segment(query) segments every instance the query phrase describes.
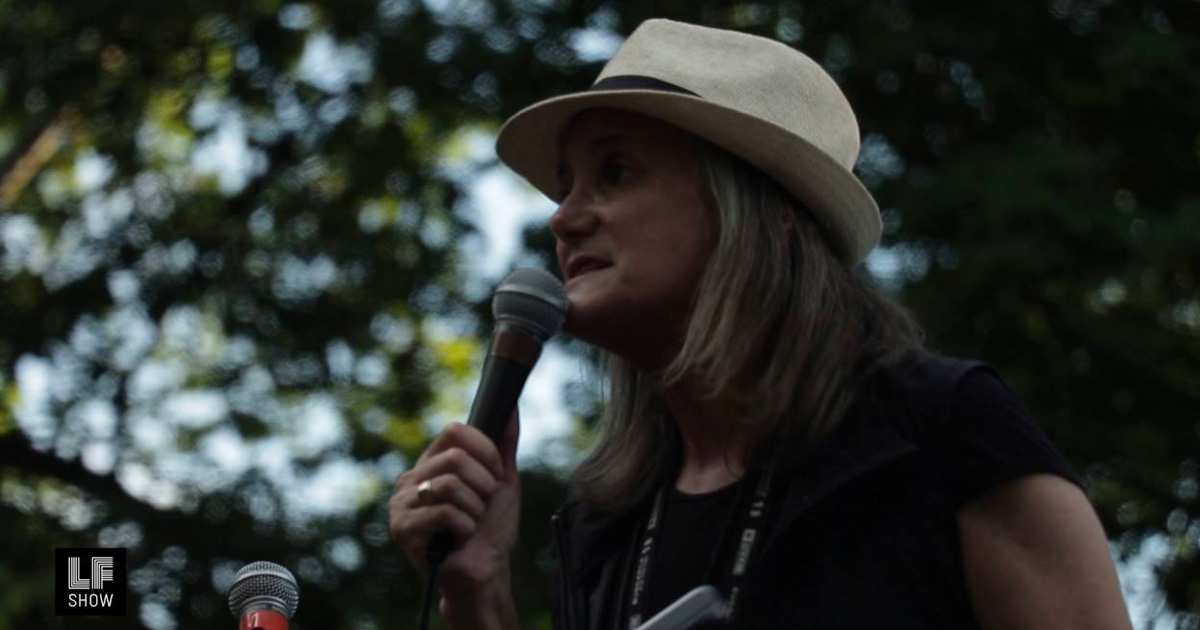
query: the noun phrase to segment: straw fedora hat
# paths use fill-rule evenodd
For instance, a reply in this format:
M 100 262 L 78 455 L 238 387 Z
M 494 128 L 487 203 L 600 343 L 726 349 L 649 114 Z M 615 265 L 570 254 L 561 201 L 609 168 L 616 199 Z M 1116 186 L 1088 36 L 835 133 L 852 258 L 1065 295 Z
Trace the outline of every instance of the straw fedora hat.
M 498 136 L 496 150 L 500 159 L 548 197 L 557 200 L 558 155 L 562 131 L 576 113 L 593 108 L 618 108 L 658 118 L 704 138 L 747 161 L 782 184 L 823 225 L 839 257 L 850 266 L 858 265 L 878 241 L 881 227 L 878 206 L 866 188 L 852 172 L 859 150 L 859 129 L 851 106 L 833 79 L 812 59 L 784 44 L 758 36 L 655 18 L 640 24 L 608 62 L 588 91 L 550 98 L 523 109 L 508 120 Z

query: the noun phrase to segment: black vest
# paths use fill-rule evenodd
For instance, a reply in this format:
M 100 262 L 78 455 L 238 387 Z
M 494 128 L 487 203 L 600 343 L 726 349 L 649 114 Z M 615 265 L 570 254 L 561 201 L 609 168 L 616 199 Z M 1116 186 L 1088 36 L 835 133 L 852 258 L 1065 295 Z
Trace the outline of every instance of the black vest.
M 964 580 L 954 500 L 921 447 L 924 437 L 910 427 L 935 427 L 943 421 L 958 381 L 983 363 L 932 356 L 879 373 L 852 408 L 839 428 L 812 453 L 782 469 L 777 503 L 757 565 L 753 567 L 739 628 L 976 628 Z M 558 558 L 553 626 L 557 630 L 613 630 L 621 622 L 636 529 L 646 505 L 618 514 L 600 512 L 570 499 L 554 515 L 555 548 Z

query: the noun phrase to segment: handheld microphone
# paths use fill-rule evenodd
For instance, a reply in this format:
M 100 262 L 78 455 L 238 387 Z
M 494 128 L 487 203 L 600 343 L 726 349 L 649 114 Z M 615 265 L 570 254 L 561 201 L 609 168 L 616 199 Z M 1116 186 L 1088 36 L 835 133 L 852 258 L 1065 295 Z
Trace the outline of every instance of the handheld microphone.
M 495 321 L 491 344 L 483 367 L 481 381 L 468 417 L 468 424 L 479 429 L 496 443 L 500 443 L 511 415 L 528 376 L 540 356 L 544 343 L 560 329 L 568 308 L 567 295 L 561 282 L 548 272 L 538 269 L 518 269 L 505 278 L 495 292 L 492 308 Z
M 297 583 L 291 572 L 283 566 L 271 562 L 257 561 L 245 566 L 237 572 L 228 596 L 230 610 L 239 621 L 239 630 L 287 630 L 289 621 L 298 607 L 299 596 Z
M 481 381 L 468 417 L 468 425 L 477 428 L 499 446 L 528 376 L 540 356 L 544 343 L 561 329 L 569 304 L 565 289 L 559 280 L 545 270 L 528 268 L 515 270 L 501 282 L 494 295 L 492 308 L 495 321 L 491 342 L 482 371 Z M 432 564 L 439 564 L 448 554 L 454 542 L 453 536 L 448 530 L 434 534 L 425 554 Z
M 495 322 L 491 341 L 482 372 L 481 381 L 468 416 L 468 425 L 478 429 L 499 446 L 527 378 L 539 357 L 544 343 L 560 329 L 569 305 L 565 289 L 560 281 L 548 272 L 538 269 L 519 269 L 508 275 L 496 290 L 492 304 Z M 438 569 L 455 544 L 452 532 L 444 530 L 434 534 L 425 550 L 430 569 L 426 582 L 418 628 L 424 630 L 428 627 Z

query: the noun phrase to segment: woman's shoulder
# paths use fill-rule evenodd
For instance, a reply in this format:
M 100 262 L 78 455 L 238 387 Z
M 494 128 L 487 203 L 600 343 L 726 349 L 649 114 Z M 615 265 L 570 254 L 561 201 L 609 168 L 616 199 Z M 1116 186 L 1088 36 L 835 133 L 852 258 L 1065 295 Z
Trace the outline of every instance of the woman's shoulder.
M 879 370 L 868 382 L 864 392 L 864 400 L 886 405 L 894 409 L 899 405 L 910 419 L 924 422 L 936 421 L 963 409 L 991 406 L 1001 402 L 1015 401 L 1016 397 L 989 363 L 977 358 L 949 356 L 928 352 L 908 356 Z
M 1078 484 L 1077 479 L 1027 407 L 989 364 L 980 360 L 930 354 L 890 367 L 880 375 L 880 381 L 872 390 L 872 416 L 883 421 L 919 447 L 953 487 L 953 495 L 959 504 L 1005 481 L 1029 474 L 1052 473 Z
M 995 424 L 996 418 L 980 418 L 1000 409 L 1009 410 L 1007 423 L 1015 420 L 1018 425 L 1033 424 L 1032 417 L 991 366 L 982 360 L 923 352 L 882 368 L 865 384 L 856 406 L 847 419 L 848 423 L 887 427 L 929 454 L 943 454 L 954 447 L 955 437 L 980 430 L 978 423 Z
M 948 356 L 930 352 L 922 352 L 918 354 L 911 354 L 896 362 L 881 369 L 878 374 L 895 393 L 902 393 L 912 396 L 923 396 L 941 398 L 953 396 L 963 379 L 978 372 L 995 374 L 994 370 L 987 362 L 974 358 Z

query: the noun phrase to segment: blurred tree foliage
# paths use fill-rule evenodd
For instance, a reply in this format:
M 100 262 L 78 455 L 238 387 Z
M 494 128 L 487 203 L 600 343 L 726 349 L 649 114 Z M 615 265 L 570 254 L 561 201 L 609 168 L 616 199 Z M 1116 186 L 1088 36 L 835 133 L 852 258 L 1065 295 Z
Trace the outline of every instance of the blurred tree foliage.
M 474 255 L 461 154 L 467 133 L 491 133 L 503 118 L 536 99 L 586 87 L 613 43 L 647 17 L 666 17 L 765 34 L 809 52 L 837 77 L 858 110 L 865 143 L 858 170 L 884 207 L 885 243 L 866 266 L 919 313 L 935 349 L 986 358 L 1011 382 L 1079 472 L 1122 555 L 1135 554 L 1148 539 L 1167 543 L 1156 570 L 1167 604 L 1184 626 L 1200 624 L 1200 183 L 1200 2 L 1053 0 L 1049 2 L 568 2 L 561 0 L 351 0 L 285 4 L 277 0 L 189 0 L 181 3 L 0 0 L 0 494 L 0 628 L 72 625 L 53 615 L 52 548 L 66 546 L 130 547 L 130 616 L 86 619 L 88 627 L 208 628 L 229 622 L 223 591 L 242 562 L 269 558 L 291 567 L 302 581 L 300 628 L 388 628 L 413 626 L 420 587 L 416 574 L 389 544 L 384 509 L 391 481 L 426 444 L 428 423 L 464 415 L 487 322 L 485 299 L 462 270 Z M 549 627 L 548 515 L 563 493 L 550 470 L 525 474 L 525 509 L 516 583 L 525 625 Z M 549 234 L 537 225 L 525 232 L 530 249 L 546 257 Z

